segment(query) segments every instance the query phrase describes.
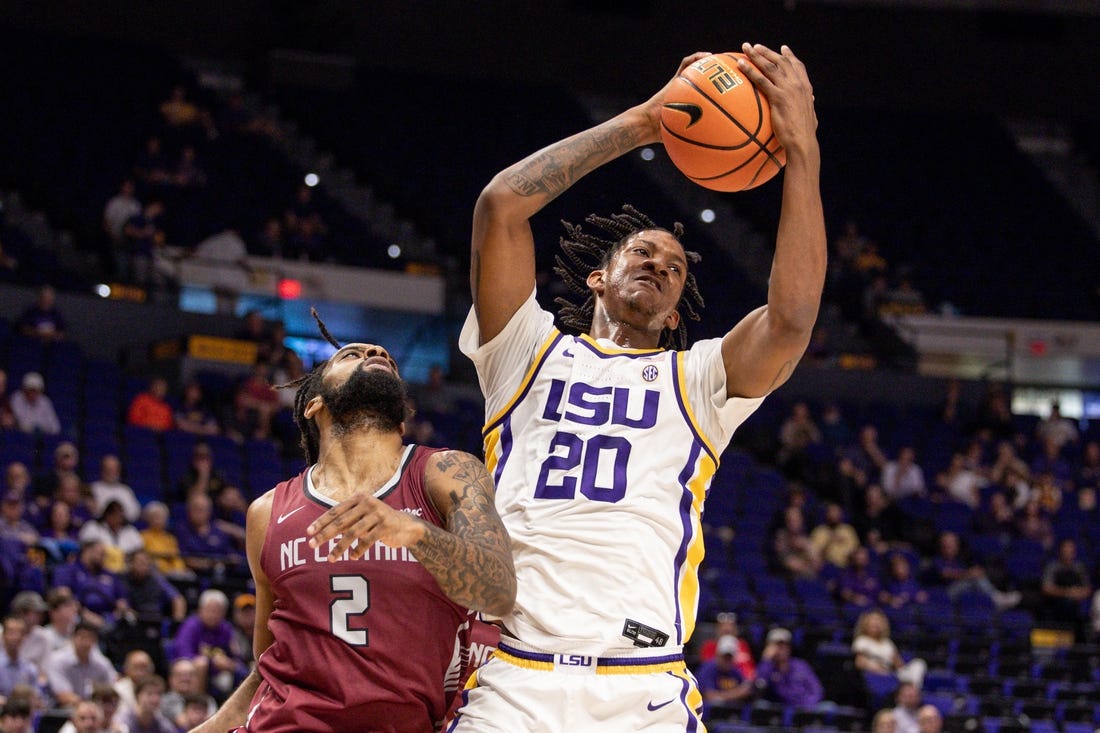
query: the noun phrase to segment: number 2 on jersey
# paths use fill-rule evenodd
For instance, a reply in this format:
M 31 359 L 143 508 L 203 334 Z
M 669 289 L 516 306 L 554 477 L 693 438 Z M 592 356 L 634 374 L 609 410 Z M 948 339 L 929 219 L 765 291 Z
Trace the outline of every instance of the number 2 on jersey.
M 367 629 L 349 629 L 349 617 L 363 615 L 369 608 L 369 581 L 361 575 L 330 575 L 330 588 L 333 592 L 344 595 L 333 600 L 330 605 L 332 633 L 338 638 L 353 646 L 369 646 Z
M 617 502 L 625 496 L 627 479 L 627 465 L 630 457 L 631 445 L 627 439 L 620 436 L 595 435 L 586 440 L 570 433 L 558 432 L 551 441 L 548 456 L 542 465 L 534 494 L 535 499 L 574 499 L 579 482 L 580 493 L 588 499 L 612 503 Z M 613 452 L 611 466 L 612 486 L 602 486 L 597 484 L 604 452 Z M 581 470 L 579 478 L 571 474 L 579 466 Z

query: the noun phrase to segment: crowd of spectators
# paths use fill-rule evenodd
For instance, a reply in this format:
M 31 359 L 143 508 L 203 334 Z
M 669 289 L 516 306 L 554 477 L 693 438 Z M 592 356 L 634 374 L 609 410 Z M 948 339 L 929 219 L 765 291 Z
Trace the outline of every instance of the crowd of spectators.
M 246 376 L 221 382 L 222 391 L 211 391 L 199 380 L 176 381 L 156 373 L 119 405 L 117 431 L 163 444 L 169 437 L 186 435 L 191 446 L 186 463 L 174 465 L 158 496 L 137 493 L 129 482 L 141 470 L 169 470 L 167 464 L 131 466 L 143 456 L 127 447 L 81 463 L 82 426 L 66 428 L 60 425 L 41 373 L 25 372 L 13 390 L 7 390 L 7 373 L 0 369 L 0 439 L 22 433 L 49 452 L 4 464 L 0 492 L 0 615 L 3 619 L 3 649 L 0 653 L 0 718 L 37 727 L 37 719 L 66 717 L 65 730 L 174 731 L 190 729 L 209 716 L 249 671 L 256 605 L 245 555 L 245 515 L 250 498 L 271 486 L 246 490 L 229 478 L 212 446 L 268 444 L 281 472 L 284 456 L 298 456 L 299 431 L 293 420 L 294 387 L 278 390 L 272 385 L 290 383 L 307 373 L 301 357 L 286 346 L 284 325 L 250 312 L 235 337 L 255 345 L 255 364 Z M 54 305 L 52 289 L 45 287 L 36 303 L 14 322 L 21 337 L 40 340 L 44 345 L 66 341 L 65 320 Z M 458 409 L 438 367 L 428 383 L 413 391 L 427 407 L 410 422 L 409 439 L 423 441 L 438 437 L 427 417 L 452 414 Z
M 219 146 L 232 145 L 249 138 L 261 141 L 277 141 L 281 135 L 277 125 L 249 111 L 240 92 L 232 92 L 226 100 L 200 96 L 183 84 L 176 84 L 158 107 L 154 122 L 116 192 L 105 203 L 102 210 L 103 266 L 108 275 L 155 290 L 176 284 L 179 260 L 190 256 L 226 262 L 227 270 L 249 271 L 246 254 L 317 262 L 329 260 L 329 224 L 316 201 L 313 188 L 301 183 L 287 200 L 270 202 L 271 209 L 263 221 L 238 221 L 234 217 L 218 214 L 216 170 L 210 170 L 204 159 L 216 153 Z M 205 227 L 196 228 L 194 212 L 202 211 Z
M 1010 411 L 1004 388 L 990 384 L 982 404 L 968 408 L 958 402 L 958 384 L 947 382 L 943 405 L 918 425 L 914 417 L 856 422 L 835 402 L 826 403 L 817 414 L 808 402 L 794 402 L 787 417 L 779 420 L 771 452 L 756 456 L 781 471 L 787 489 L 759 542 L 768 572 L 788 588 L 821 587 L 844 618 L 857 621 L 843 637 L 864 689 L 865 723 L 877 730 L 913 731 L 939 730 L 946 710 L 922 703 L 922 685 L 930 664 L 891 640 L 891 619 L 931 618 L 946 608 L 945 621 L 964 608 L 988 628 L 996 615 L 1010 611 L 1024 613 L 1038 627 L 1064 630 L 1078 644 L 1100 641 L 1100 514 L 1096 506 L 1100 482 L 1100 443 L 1052 404 L 1042 420 L 1018 420 Z M 769 657 L 783 659 L 790 653 L 781 640 L 791 638 L 791 616 L 770 616 L 765 583 L 755 577 L 747 582 L 756 588 L 761 606 L 750 604 L 757 641 L 750 647 L 736 625 L 734 611 L 724 610 L 698 652 L 698 676 L 711 720 L 732 716 L 771 726 L 782 719 L 767 714 L 776 705 L 809 713 L 838 709 L 811 681 L 818 675 L 826 677 L 834 670 L 814 666 L 814 658 L 793 664 L 802 694 L 778 694 L 774 669 L 757 663 L 755 677 L 744 662 Z M 751 529 L 735 521 L 732 527 L 708 527 L 715 536 L 728 539 Z M 821 629 L 794 628 L 796 640 L 806 632 L 806 648 L 813 649 Z M 712 491 L 739 489 L 716 484 Z M 730 570 L 737 572 L 736 551 Z

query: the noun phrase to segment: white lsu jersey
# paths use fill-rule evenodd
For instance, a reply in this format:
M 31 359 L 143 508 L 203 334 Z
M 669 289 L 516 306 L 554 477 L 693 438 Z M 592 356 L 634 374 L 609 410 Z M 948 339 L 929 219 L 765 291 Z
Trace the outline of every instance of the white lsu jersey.
M 703 556 L 702 506 L 720 457 L 735 429 L 764 399 L 727 399 L 720 339 L 702 340 L 686 351 L 622 349 L 610 341 L 563 334 L 554 327 L 552 315 L 539 307 L 533 293 L 500 334 L 480 348 L 476 320 L 472 311 L 463 329 L 459 346 L 475 362 L 486 401 L 485 451 L 487 467 L 496 484 L 496 506 L 510 535 L 519 590 L 513 611 L 501 619 L 507 634 L 546 652 L 603 655 L 638 651 L 638 647 L 682 647 L 694 629 L 699 592 L 698 569 Z

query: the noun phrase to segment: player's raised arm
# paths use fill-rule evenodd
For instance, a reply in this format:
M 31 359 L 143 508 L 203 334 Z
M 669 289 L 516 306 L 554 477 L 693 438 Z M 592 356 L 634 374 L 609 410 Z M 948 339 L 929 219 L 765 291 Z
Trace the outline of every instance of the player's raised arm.
M 640 146 L 658 142 L 660 102 L 664 95 L 663 89 L 646 102 L 627 110 L 608 121 L 548 146 L 498 173 L 480 194 L 474 210 L 471 259 L 471 288 L 482 344 L 488 341 L 501 331 L 535 287 L 535 252 L 529 219 L 578 180 L 598 167 Z M 697 53 L 682 60 L 676 75 L 687 66 L 707 54 Z
M 724 337 L 722 350 L 727 376 L 727 395 L 758 398 L 787 381 L 808 345 L 819 308 L 826 271 L 826 236 L 820 190 L 820 153 L 816 133 L 817 124 L 812 87 L 803 63 L 784 45 L 779 53 L 760 45 L 744 44 L 743 51 L 753 64 L 741 63 L 738 67 L 769 100 L 773 130 L 788 155 L 783 178 L 782 205 L 769 284 L 767 304 L 749 314 Z
M 273 643 L 273 637 L 268 627 L 268 620 L 273 608 L 273 596 L 269 582 L 261 567 L 260 555 L 270 520 L 274 491 L 272 490 L 257 499 L 248 507 L 246 527 L 246 553 L 255 584 L 256 608 L 256 618 L 253 642 L 253 652 L 256 660 Z M 245 724 L 249 706 L 261 682 L 261 677 L 255 666 L 249 674 L 212 717 L 191 731 L 191 733 L 222 733 Z

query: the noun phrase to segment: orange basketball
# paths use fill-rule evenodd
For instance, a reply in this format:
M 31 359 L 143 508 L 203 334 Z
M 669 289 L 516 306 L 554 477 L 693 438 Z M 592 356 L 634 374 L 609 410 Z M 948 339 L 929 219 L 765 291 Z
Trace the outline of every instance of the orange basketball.
M 689 66 L 675 79 L 664 100 L 661 115 L 662 140 L 672 161 L 685 176 L 704 187 L 725 192 L 743 191 L 758 186 L 774 177 L 786 163 L 786 153 L 773 134 L 768 101 L 737 66 L 737 59 L 746 57 L 740 53 L 722 53 L 708 56 Z

